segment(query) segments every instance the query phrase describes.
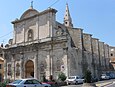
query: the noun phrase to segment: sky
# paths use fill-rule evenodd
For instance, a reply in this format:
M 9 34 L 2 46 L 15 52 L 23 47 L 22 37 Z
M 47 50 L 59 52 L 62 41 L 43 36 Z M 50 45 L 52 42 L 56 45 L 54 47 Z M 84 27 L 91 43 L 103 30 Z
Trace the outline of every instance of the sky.
M 73 24 L 75 28 L 79 28 L 83 29 L 84 34 L 85 33 L 92 34 L 93 39 L 94 38 L 98 38 L 99 40 L 100 41 L 111 46 L 115 46 L 115 38 L 114 40 L 115 34 L 115 0 L 33 0 L 33 8 L 39 11 L 40 12 L 47 9 L 49 7 L 51 7 L 57 10 L 58 11 L 56 14 L 56 20 L 61 23 L 63 23 L 64 13 L 65 15 L 65 7 L 67 2 L 69 6 L 69 9 Z M 17 18 L 19 19 L 24 12 L 29 9 L 32 0 L 0 0 L 0 43 L 7 44 L 9 39 L 13 38 L 13 25 L 10 23 L 13 21 Z

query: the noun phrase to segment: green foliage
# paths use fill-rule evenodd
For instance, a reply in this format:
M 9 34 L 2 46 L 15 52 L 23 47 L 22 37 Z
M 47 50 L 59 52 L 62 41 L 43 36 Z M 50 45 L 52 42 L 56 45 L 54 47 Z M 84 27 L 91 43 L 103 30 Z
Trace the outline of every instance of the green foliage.
M 86 83 L 91 83 L 91 77 L 92 79 L 91 72 L 90 70 L 86 70 L 84 78 Z
M 7 80 L 3 81 L 5 82 L 0 82 L 0 87 L 6 87 L 6 85 L 10 82 Z
M 65 74 L 61 72 L 58 76 L 58 79 L 62 81 L 65 81 L 67 77 L 66 76 Z
M 42 80 L 44 80 L 41 82 L 47 82 L 48 81 L 44 75 L 43 76 Z

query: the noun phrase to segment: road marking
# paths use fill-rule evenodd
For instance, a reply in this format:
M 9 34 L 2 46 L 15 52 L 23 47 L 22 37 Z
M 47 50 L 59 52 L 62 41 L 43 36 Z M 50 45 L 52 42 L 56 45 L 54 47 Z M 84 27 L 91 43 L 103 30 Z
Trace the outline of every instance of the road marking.
M 108 84 L 113 83 L 111 82 L 107 82 L 103 83 L 97 83 L 96 85 L 97 87 L 101 87 Z

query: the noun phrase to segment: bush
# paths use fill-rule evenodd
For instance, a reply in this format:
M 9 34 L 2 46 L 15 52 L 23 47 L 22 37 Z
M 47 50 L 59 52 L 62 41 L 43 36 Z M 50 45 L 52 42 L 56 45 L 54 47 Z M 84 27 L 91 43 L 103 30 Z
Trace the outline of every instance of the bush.
M 44 75 L 43 74 L 42 81 L 43 82 L 47 82 L 48 81 Z
M 67 77 L 66 77 L 64 73 L 61 72 L 58 76 L 58 79 L 62 81 L 65 81 Z
M 9 80 L 5 80 L 4 82 L 0 82 L 0 87 L 6 87 L 6 86 L 9 82 Z
M 91 83 L 91 77 L 92 79 L 91 72 L 90 70 L 86 70 L 84 77 L 86 83 Z

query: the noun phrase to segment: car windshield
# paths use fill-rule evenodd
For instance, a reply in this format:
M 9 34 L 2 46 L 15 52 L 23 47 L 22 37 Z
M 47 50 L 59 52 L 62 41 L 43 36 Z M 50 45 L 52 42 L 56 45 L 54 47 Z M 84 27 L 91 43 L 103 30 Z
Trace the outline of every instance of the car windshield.
M 73 76 L 71 77 L 68 78 L 70 79 L 75 79 L 75 77 Z
M 102 76 L 106 76 L 106 74 L 102 74 Z
M 14 80 L 16 81 L 12 82 L 14 84 L 18 84 L 23 80 Z

